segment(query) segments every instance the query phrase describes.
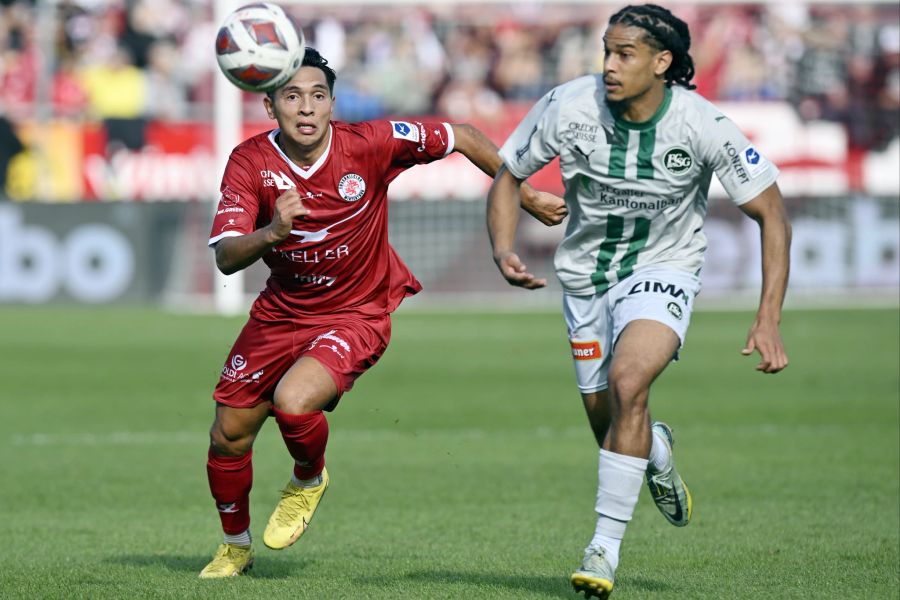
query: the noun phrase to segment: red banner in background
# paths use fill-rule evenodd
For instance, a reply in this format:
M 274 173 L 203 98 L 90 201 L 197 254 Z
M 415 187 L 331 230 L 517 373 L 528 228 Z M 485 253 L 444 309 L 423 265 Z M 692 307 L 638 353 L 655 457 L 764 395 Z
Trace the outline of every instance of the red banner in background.
M 137 129 L 110 128 L 111 136 L 101 124 L 80 125 L 68 123 L 26 124 L 21 131 L 32 150 L 10 166 L 11 195 L 16 200 L 76 201 L 190 201 L 215 199 L 221 175 L 215 158 L 213 125 L 203 122 L 150 122 L 131 124 Z M 777 103 L 719 105 L 744 130 L 758 148 L 781 168 L 780 186 L 786 196 L 841 196 L 857 192 L 879 195 L 900 194 L 900 175 L 895 167 L 900 161 L 900 139 L 882 153 L 849 153 L 845 130 L 837 124 L 822 122 L 802 123 L 788 104 Z M 485 196 L 491 181 L 460 155 L 456 154 L 444 160 L 406 170 L 391 186 L 391 200 L 479 200 Z M 502 120 L 489 123 L 472 123 L 500 146 L 531 106 L 509 103 Z M 560 194 L 562 189 L 557 160 L 528 180 L 535 188 Z M 272 127 L 272 122 L 244 124 L 242 139 Z M 725 194 L 715 179 L 711 192 L 714 197 Z

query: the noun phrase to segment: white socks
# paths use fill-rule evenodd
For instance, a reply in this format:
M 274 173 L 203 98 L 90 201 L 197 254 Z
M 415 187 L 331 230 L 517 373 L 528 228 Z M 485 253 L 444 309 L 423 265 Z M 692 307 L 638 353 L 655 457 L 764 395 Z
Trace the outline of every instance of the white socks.
M 649 463 L 648 467 L 651 473 L 658 473 L 664 470 L 669 464 L 671 457 L 671 451 L 667 443 L 653 430 L 651 436 L 652 442 L 650 452 L 648 459 Z
M 310 479 L 303 479 L 305 480 L 298 479 L 292 472 L 291 479 L 291 483 L 298 487 L 305 488 L 316 487 L 322 484 L 323 479 L 321 474 L 318 475 Z
M 595 507 L 598 514 L 598 520 L 594 536 L 589 545 L 589 549 L 604 548 L 606 558 L 614 569 L 617 565 L 620 545 L 628 522 L 632 517 L 644 479 L 648 464 L 648 460 L 615 453 L 600 449 L 599 454 L 597 502 Z
M 240 546 L 250 546 L 252 541 L 249 529 L 240 534 L 232 535 L 225 533 L 224 536 L 224 543 Z

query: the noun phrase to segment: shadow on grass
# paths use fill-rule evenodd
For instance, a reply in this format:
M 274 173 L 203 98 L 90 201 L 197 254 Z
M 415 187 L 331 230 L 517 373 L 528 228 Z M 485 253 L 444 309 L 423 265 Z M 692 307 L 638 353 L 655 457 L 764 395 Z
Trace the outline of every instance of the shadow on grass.
M 394 577 L 385 576 L 359 577 L 354 579 L 357 584 L 378 585 L 394 584 L 401 580 L 419 581 L 433 584 L 444 585 L 461 584 L 478 586 L 501 587 L 516 591 L 524 591 L 540 594 L 548 597 L 572 599 L 573 591 L 566 575 L 554 576 L 505 574 L 495 573 L 445 570 L 421 570 Z M 672 587 L 662 581 L 643 577 L 625 577 L 621 583 L 621 589 L 639 594 L 664 593 L 671 591 Z
M 622 576 L 619 587 L 622 590 L 641 593 L 661 592 L 670 592 L 675 591 L 673 587 L 662 581 L 654 579 L 650 579 L 645 577 L 634 577 Z
M 210 557 L 202 556 L 159 554 L 130 554 L 109 559 L 105 562 L 135 567 L 162 568 L 171 571 L 198 574 L 209 561 Z M 309 569 L 313 568 L 316 561 L 311 559 L 280 559 L 266 556 L 265 560 L 257 560 L 247 575 L 251 577 L 262 579 L 287 579 L 301 575 Z
M 572 591 L 565 577 L 544 576 L 536 575 L 522 575 L 444 570 L 421 570 L 394 577 L 386 576 L 358 577 L 353 580 L 359 584 L 379 586 L 398 583 L 403 580 L 421 582 L 440 585 L 462 584 L 480 586 L 503 587 L 515 590 L 541 593 L 549 597 L 566 598 L 571 600 Z

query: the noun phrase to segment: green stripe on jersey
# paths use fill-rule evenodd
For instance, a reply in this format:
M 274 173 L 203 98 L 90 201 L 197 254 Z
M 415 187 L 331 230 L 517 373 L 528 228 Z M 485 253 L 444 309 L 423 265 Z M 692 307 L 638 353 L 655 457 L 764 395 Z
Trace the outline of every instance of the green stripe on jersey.
M 626 157 L 629 139 L 629 132 L 627 128 L 616 121 L 614 139 L 610 151 L 608 177 L 625 179 Z
M 591 275 L 591 281 L 595 288 L 597 293 L 601 295 L 607 291 L 612 283 L 607 275 L 618 247 L 624 242 L 625 218 L 615 215 L 609 215 L 607 222 L 607 228 L 606 235 L 600 246 L 597 261 L 597 271 Z M 632 237 L 627 240 L 628 244 L 619 267 L 616 271 L 616 281 L 620 281 L 632 273 L 637 262 L 639 252 L 646 244 L 649 236 L 651 220 L 639 217 L 635 219 Z
M 655 145 L 656 127 L 651 128 L 640 132 L 638 153 L 637 160 L 637 175 L 638 179 L 654 179 L 654 170 L 652 158 Z

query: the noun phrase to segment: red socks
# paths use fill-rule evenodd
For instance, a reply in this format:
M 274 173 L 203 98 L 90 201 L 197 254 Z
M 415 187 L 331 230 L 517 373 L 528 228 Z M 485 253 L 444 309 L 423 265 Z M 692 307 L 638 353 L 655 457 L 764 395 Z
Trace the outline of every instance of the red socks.
M 297 479 L 303 480 L 315 477 L 321 473 L 325 465 L 325 459 L 324 455 L 329 431 L 327 420 L 322 411 L 298 415 L 289 414 L 274 408 L 274 413 L 283 438 L 290 454 L 295 459 L 294 474 Z
M 250 527 L 249 496 L 252 485 L 253 474 L 252 469 L 252 449 L 243 456 L 237 457 L 216 455 L 210 447 L 208 454 L 207 470 L 210 489 L 219 513 L 223 529 L 226 534 L 233 535 L 241 534 Z

